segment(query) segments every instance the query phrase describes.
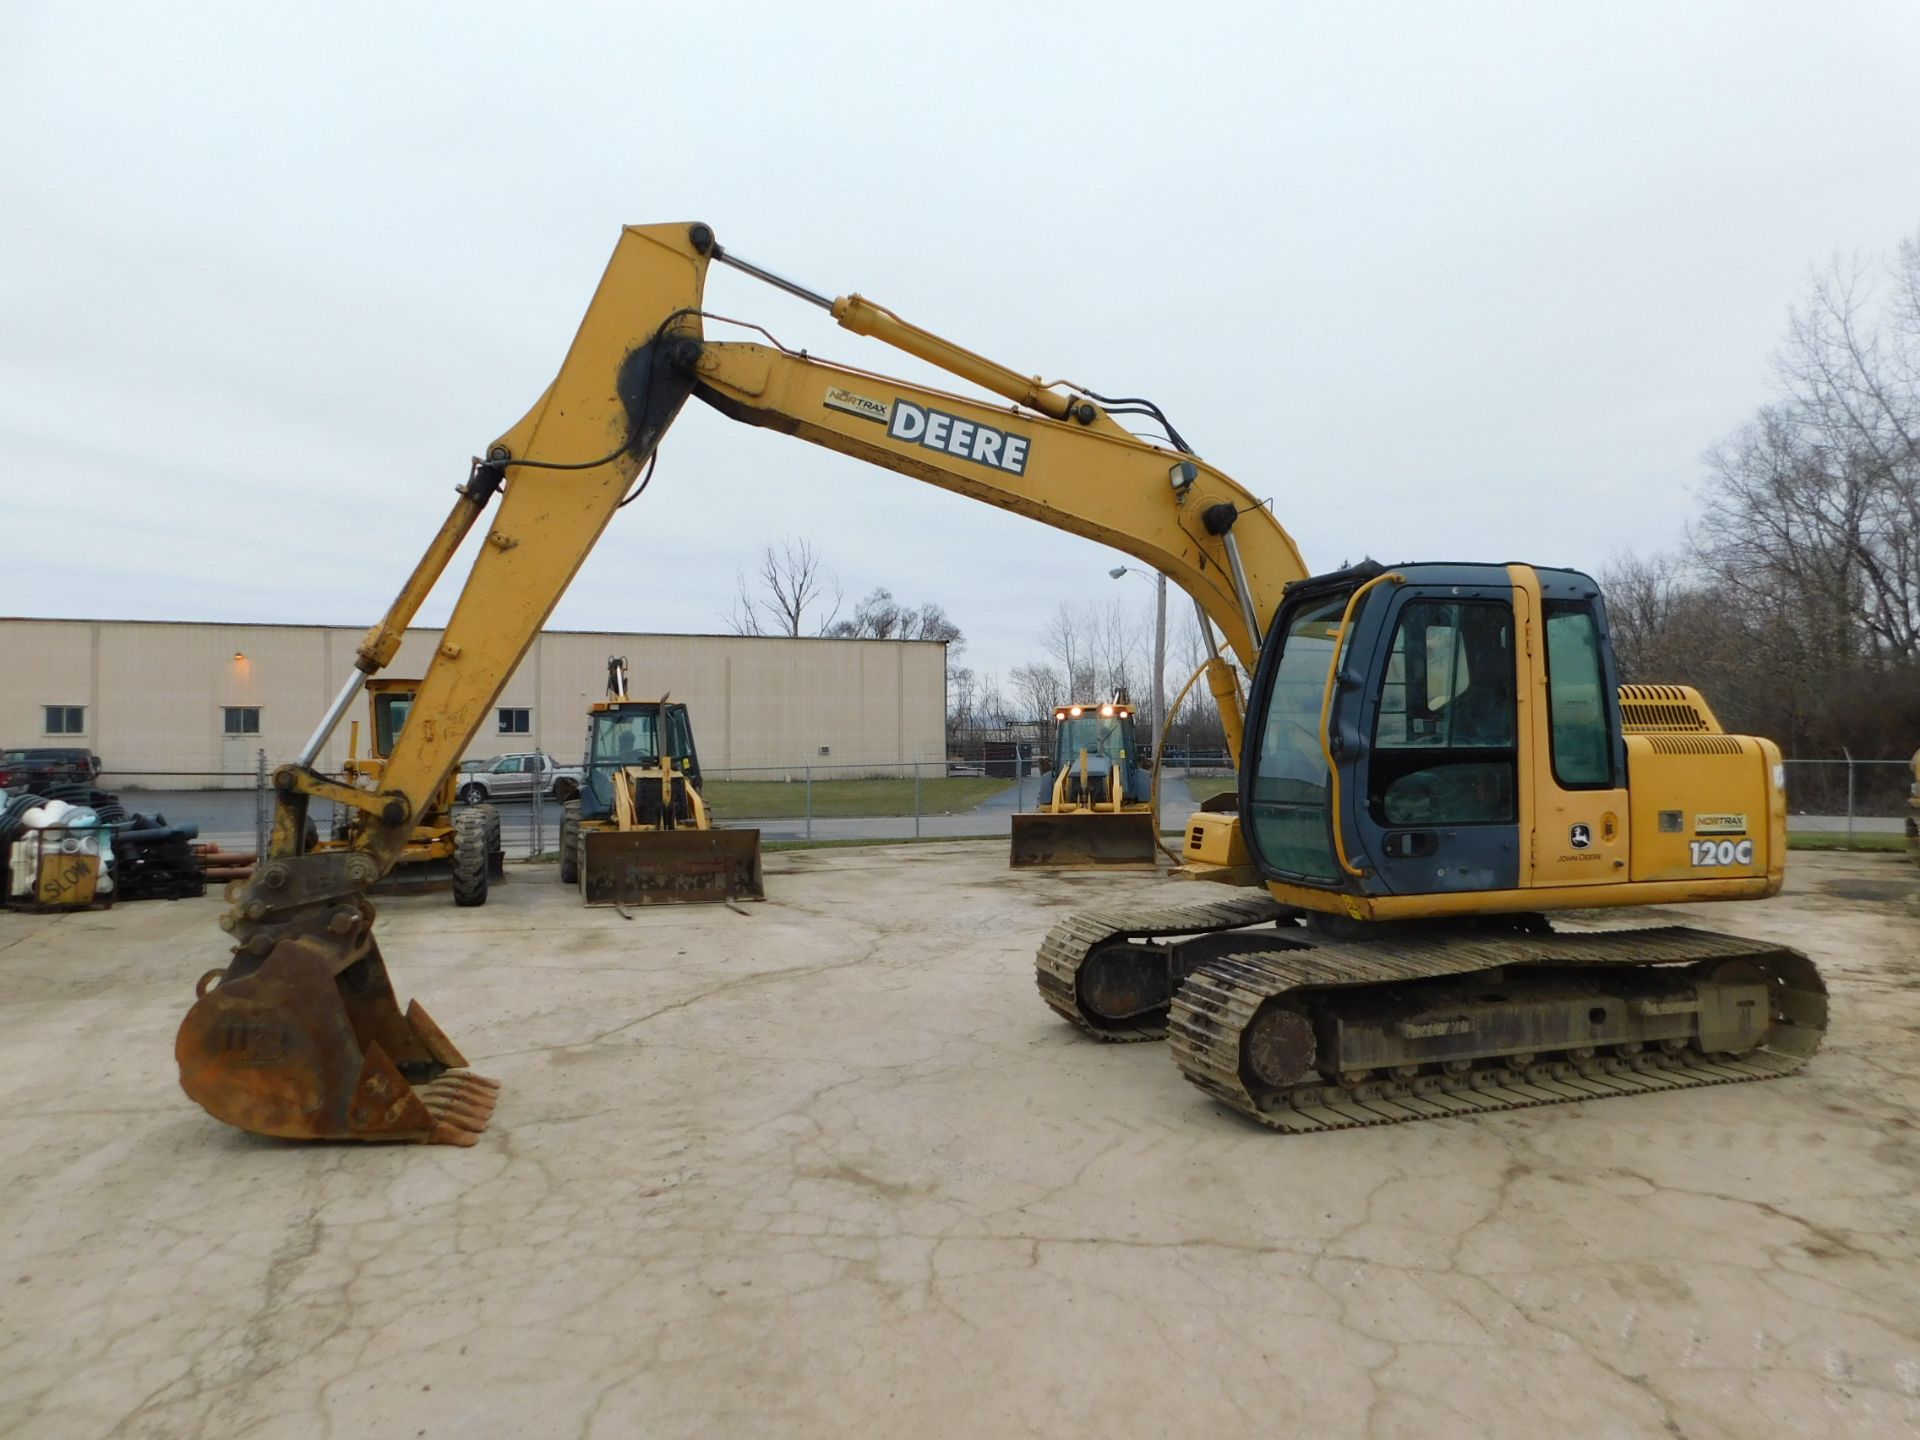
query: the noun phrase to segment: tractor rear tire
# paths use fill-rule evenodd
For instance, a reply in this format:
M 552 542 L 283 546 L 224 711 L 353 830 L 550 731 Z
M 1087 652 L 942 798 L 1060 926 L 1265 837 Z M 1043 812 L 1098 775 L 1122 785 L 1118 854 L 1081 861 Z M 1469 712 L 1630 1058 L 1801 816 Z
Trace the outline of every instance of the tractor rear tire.
M 578 884 L 579 873 L 580 801 L 574 800 L 565 804 L 559 834 L 559 878 L 563 884 Z
M 488 898 L 490 834 L 485 814 L 475 808 L 457 813 L 453 818 L 454 850 L 452 861 L 453 896 L 456 907 L 472 907 L 484 904 Z
M 497 807 L 490 803 L 477 808 L 486 817 L 488 838 L 488 871 L 493 878 L 503 878 L 505 873 L 505 858 L 502 834 L 502 824 Z

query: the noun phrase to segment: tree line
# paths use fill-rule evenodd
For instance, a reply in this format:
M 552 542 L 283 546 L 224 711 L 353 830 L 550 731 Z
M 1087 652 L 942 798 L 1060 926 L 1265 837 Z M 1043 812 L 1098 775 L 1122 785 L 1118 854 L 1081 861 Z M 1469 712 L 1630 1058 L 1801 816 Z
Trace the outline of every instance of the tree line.
M 1600 573 L 1623 681 L 1692 684 L 1705 694 L 1728 730 L 1770 736 L 1792 758 L 1902 759 L 1920 745 L 1920 234 L 1882 258 L 1834 261 L 1812 276 L 1772 360 L 1772 398 L 1705 453 L 1699 512 L 1677 548 L 1618 556 Z M 1126 694 L 1142 707 L 1151 685 L 1149 627 L 1122 597 L 1057 607 L 1036 636 L 1039 655 L 1000 677 L 957 664 L 965 636 L 938 603 L 905 604 L 879 587 L 848 609 L 832 573 L 807 541 L 764 545 L 755 575 L 741 573 L 728 624 L 735 633 L 947 641 L 949 732 L 993 730 L 1049 717 L 1056 705 Z M 1217 710 L 1201 685 L 1168 722 L 1168 744 L 1208 750 L 1223 744 Z M 1185 606 L 1175 605 L 1169 643 L 1169 697 L 1206 654 L 1197 623 Z
M 1036 636 L 1039 657 L 1013 667 L 1004 678 L 959 663 L 966 644 L 963 632 L 940 604 L 899 602 L 888 588 L 878 586 L 849 608 L 837 577 L 809 541 L 764 542 L 753 569 L 737 572 L 734 599 L 723 617 L 730 634 L 945 641 L 948 647 L 947 716 L 949 735 L 1005 730 L 1010 725 L 1049 720 L 1055 706 L 1124 694 L 1140 707 L 1142 728 L 1151 686 L 1152 624 L 1119 595 L 1100 603 L 1060 604 Z M 1167 722 L 1169 742 L 1180 748 L 1209 752 L 1224 748 L 1224 733 L 1211 695 L 1199 684 Z M 1184 606 L 1174 605 L 1168 640 L 1169 704 L 1175 690 L 1206 656 L 1196 618 Z
M 1676 550 L 1617 557 L 1601 574 L 1623 680 L 1693 684 L 1704 692 L 1729 730 L 1773 737 L 1789 757 L 1905 758 L 1920 744 L 1920 235 L 1878 260 L 1833 262 L 1812 277 L 1773 360 L 1773 396 L 1745 423 L 1706 452 L 1700 512 Z

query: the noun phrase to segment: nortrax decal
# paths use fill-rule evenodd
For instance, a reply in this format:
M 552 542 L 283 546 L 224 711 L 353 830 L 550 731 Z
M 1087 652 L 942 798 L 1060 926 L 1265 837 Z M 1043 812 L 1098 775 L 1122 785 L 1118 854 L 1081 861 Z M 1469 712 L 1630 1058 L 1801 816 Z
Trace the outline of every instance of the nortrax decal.
M 1024 473 L 1030 440 L 981 423 L 954 416 L 895 397 L 888 432 L 891 437 L 1018 475 Z
M 890 420 L 890 408 L 886 403 L 863 396 L 843 388 L 835 386 L 827 388 L 823 400 L 824 405 L 866 419 L 885 424 Z

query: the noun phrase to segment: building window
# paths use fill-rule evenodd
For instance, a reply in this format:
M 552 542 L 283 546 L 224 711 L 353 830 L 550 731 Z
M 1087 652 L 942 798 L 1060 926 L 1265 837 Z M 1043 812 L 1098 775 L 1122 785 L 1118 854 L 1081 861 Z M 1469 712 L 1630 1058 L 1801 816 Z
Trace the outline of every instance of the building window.
M 44 707 L 45 721 L 44 733 L 50 735 L 77 735 L 85 733 L 85 706 L 48 705 Z
M 223 731 L 227 736 L 256 735 L 260 734 L 260 706 L 225 706 L 223 710 Z
M 530 733 L 530 710 L 524 707 L 518 708 L 503 707 L 498 709 L 498 733 L 505 735 L 522 735 Z

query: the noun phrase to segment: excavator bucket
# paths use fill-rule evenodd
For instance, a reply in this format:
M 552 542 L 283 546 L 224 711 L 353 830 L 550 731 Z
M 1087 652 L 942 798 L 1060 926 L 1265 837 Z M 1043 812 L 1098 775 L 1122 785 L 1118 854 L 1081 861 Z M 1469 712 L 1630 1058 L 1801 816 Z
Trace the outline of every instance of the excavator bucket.
M 590 906 L 648 905 L 678 903 L 718 903 L 736 899 L 765 899 L 759 829 L 687 829 L 663 830 L 584 830 L 580 872 L 585 903 Z
M 243 951 L 226 970 L 208 973 L 177 1035 L 176 1054 L 184 1090 L 215 1118 L 256 1134 L 280 1137 L 473 1145 L 494 1110 L 498 1083 L 466 1072 L 463 1057 L 416 1001 L 401 1013 L 382 959 L 369 933 L 373 907 L 340 907 L 320 925 L 301 925 L 269 944 L 264 959 Z
M 1010 867 L 1117 870 L 1156 869 L 1156 828 L 1150 810 L 1111 812 L 1086 811 L 1018 813 L 1013 816 Z

